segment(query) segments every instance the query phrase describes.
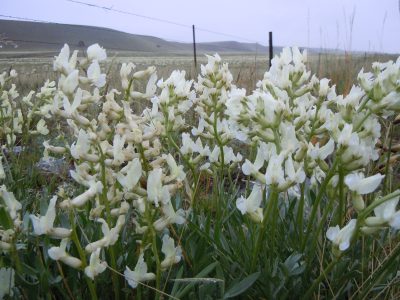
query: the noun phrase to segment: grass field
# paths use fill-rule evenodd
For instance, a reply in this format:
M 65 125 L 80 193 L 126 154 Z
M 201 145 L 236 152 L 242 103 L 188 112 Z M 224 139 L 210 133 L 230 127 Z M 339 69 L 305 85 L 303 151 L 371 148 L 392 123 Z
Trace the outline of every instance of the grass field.
M 331 79 L 332 84 L 336 84 L 339 93 L 347 93 L 356 81 L 357 74 L 361 68 L 369 72 L 373 62 L 383 62 L 396 59 L 396 55 L 391 55 L 367 53 L 342 54 L 322 53 L 309 53 L 307 67 L 320 78 L 326 77 Z M 193 56 L 189 53 L 161 55 L 149 53 L 145 54 L 132 52 L 110 52 L 106 65 L 109 79 L 113 84 L 118 84 L 119 80 L 118 75 L 121 64 L 125 62 L 133 62 L 139 70 L 152 65 L 156 67 L 160 78 L 166 78 L 174 70 L 185 70 L 188 78 L 195 78 L 197 73 L 200 69 L 200 65 L 206 63 L 207 59 L 203 53 L 198 56 L 198 70 L 194 68 Z M 28 51 L 24 54 L 30 57 L 22 58 L 8 58 L 6 52 L 0 53 L 0 71 L 13 68 L 20 74 L 18 78 L 21 89 L 26 90 L 37 88 L 48 78 L 55 79 L 56 75 L 53 70 L 52 58 L 48 53 L 58 54 L 54 52 L 45 53 Z M 263 78 L 263 74 L 268 67 L 269 61 L 267 54 L 241 53 L 221 53 L 223 60 L 228 63 L 234 79 L 234 83 L 249 90 L 254 89 L 256 83 Z M 25 55 L 18 52 L 18 56 Z M 11 52 L 15 57 L 15 52 Z

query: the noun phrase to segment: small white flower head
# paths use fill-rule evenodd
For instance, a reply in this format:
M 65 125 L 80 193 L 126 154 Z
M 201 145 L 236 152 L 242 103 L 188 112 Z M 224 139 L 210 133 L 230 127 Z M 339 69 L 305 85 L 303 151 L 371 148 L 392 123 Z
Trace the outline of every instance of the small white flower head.
M 10 72 L 10 77 L 15 78 L 19 75 L 18 74 L 15 69 L 12 69 Z
M 37 132 L 41 134 L 42 135 L 46 135 L 50 132 L 49 131 L 47 127 L 46 123 L 44 119 L 40 119 L 38 123 L 37 124 Z
M 345 183 L 351 191 L 355 192 L 358 194 L 362 195 L 371 193 L 376 190 L 385 176 L 380 174 L 376 174 L 372 176 L 366 178 L 365 179 L 363 174 L 361 173 L 352 173 L 354 174 L 350 174 L 345 177 Z
M 154 280 L 156 276 L 155 275 L 154 273 L 148 273 L 147 270 L 148 270 L 146 262 L 144 260 L 144 255 L 145 254 L 141 253 L 138 260 L 134 270 L 133 271 L 127 266 L 126 265 L 126 270 L 124 272 L 125 279 L 127 280 L 129 285 L 133 288 L 136 288 L 140 282 Z
M 105 60 L 107 57 L 106 50 L 103 48 L 99 46 L 100 45 L 96 43 L 88 47 L 87 52 L 88 59 L 92 61 L 95 60 L 100 61 L 98 62 Z
M 82 98 L 82 91 L 79 87 L 74 95 L 74 99 L 72 104 L 69 102 L 68 97 L 64 96 L 63 99 L 63 106 L 64 110 L 68 117 L 70 117 L 78 108 L 81 104 Z
M 366 224 L 372 226 L 378 225 L 379 226 L 383 224 L 389 224 L 392 228 L 396 230 L 400 229 L 400 211 L 395 211 L 400 198 L 399 196 L 382 203 L 374 209 L 375 217 L 368 217 L 366 220 Z
M 89 135 L 85 130 L 81 129 L 79 131 L 78 137 L 76 142 L 71 145 L 70 150 L 72 157 L 76 159 L 80 159 L 81 157 L 85 157 L 85 155 L 89 153 L 90 148 L 90 144 Z
M 131 191 L 136 185 L 139 181 L 142 175 L 142 166 L 140 162 L 139 158 L 136 158 L 131 161 L 117 174 L 117 178 L 118 182 L 122 185 L 125 191 Z M 125 174 L 127 175 L 122 175 Z
M 303 170 L 302 166 L 297 167 L 297 171 L 295 168 L 295 164 L 292 159 L 291 155 L 289 155 L 285 162 L 285 171 L 287 178 L 289 184 L 296 183 L 303 183 L 306 177 L 305 173 Z
M 57 196 L 54 196 L 50 201 L 47 211 L 45 215 L 39 217 L 32 214 L 29 216 L 32 222 L 35 235 L 40 235 L 47 234 L 53 237 L 58 238 L 64 238 L 69 237 L 71 233 L 71 229 L 61 228 L 54 228 L 53 226 L 56 216 L 55 206 L 57 200 Z
M 308 146 L 308 152 L 310 157 L 315 160 L 324 160 L 330 155 L 333 153 L 335 146 L 334 140 L 330 139 L 324 146 L 320 147 L 318 142 L 315 146 L 310 142 Z
M 163 173 L 162 175 L 162 170 L 161 168 L 157 168 L 149 172 L 149 174 L 147 182 L 147 196 L 149 201 L 154 202 L 156 208 L 159 204 L 159 202 L 167 203 L 170 199 L 170 193 L 167 186 L 163 186 L 162 181 Z
M 55 57 L 55 59 L 53 63 L 53 67 L 54 71 L 57 71 L 65 74 L 66 75 L 70 74 L 75 68 L 77 60 L 77 57 L 78 51 L 74 51 L 70 59 L 69 55 L 70 57 L 70 51 L 69 47 L 66 43 L 63 48 L 61 50 L 59 55 Z
M 1 186 L 0 187 L 0 198 L 2 198 L 6 206 L 6 210 L 9 214 L 11 218 L 11 219 L 15 220 L 18 216 L 18 211 L 22 210 L 22 206 L 20 202 L 16 200 L 16 199 L 13 193 L 7 191 L 5 186 L 3 185 Z
M 0 268 L 0 299 L 3 299 L 5 295 L 9 295 L 11 298 L 13 295 L 13 290 L 15 282 L 15 280 L 14 282 L 15 273 L 14 269 L 10 268 Z
M 84 271 L 87 276 L 93 280 L 94 280 L 95 277 L 103 272 L 104 272 L 107 267 L 107 262 L 105 261 L 101 261 L 99 255 L 100 257 L 100 254 L 101 248 L 99 248 L 91 254 L 90 258 L 90 262 L 88 266 L 86 267 Z
M 59 82 L 59 86 L 64 93 L 68 95 L 69 95 L 73 94 L 79 83 L 79 72 L 78 70 L 74 70 L 66 77 L 63 75 L 61 75 Z
M 273 154 L 269 160 L 265 176 L 266 184 L 269 185 L 274 185 L 281 186 L 285 184 L 284 171 L 282 165 L 284 160 L 284 156 L 283 153 L 279 154 L 280 155 Z
M 102 227 L 101 227 L 103 235 L 103 238 L 97 241 L 91 243 L 86 246 L 85 249 L 87 252 L 92 253 L 98 249 L 99 248 L 106 247 L 114 245 L 117 241 L 119 237 L 119 234 L 123 227 L 125 223 L 125 215 L 120 215 L 117 220 L 115 227 L 114 227 L 110 229 L 107 223 L 104 219 L 100 218 L 96 221 L 102 223 Z
M 106 74 L 102 74 L 101 71 L 100 66 L 97 60 L 94 60 L 87 70 L 87 76 L 91 83 L 93 85 L 99 88 L 103 87 L 106 83 Z
M 66 248 L 69 242 L 69 238 L 66 238 L 62 239 L 59 247 L 52 247 L 48 250 L 48 254 L 50 258 L 57 261 L 61 261 L 67 265 L 74 268 L 79 268 L 82 264 L 81 260 L 77 258 L 71 256 L 66 252 Z
M 183 170 L 183 166 L 178 166 L 174 158 L 171 154 L 167 154 L 169 155 L 163 155 L 163 157 L 166 161 L 169 167 L 170 172 L 170 176 L 168 177 L 168 181 L 173 181 L 171 180 L 177 179 L 178 181 L 182 181 L 185 179 L 186 175 L 184 171 Z
M 172 224 L 176 224 L 180 225 L 184 223 L 186 219 L 185 220 L 186 215 L 184 210 L 182 208 L 175 212 L 171 202 L 170 200 L 167 204 L 163 204 L 162 208 L 163 216 L 159 219 L 155 221 L 153 225 L 155 229 L 155 230 L 160 231 L 167 227 L 168 225 Z
M 329 79 L 328 79 L 325 78 L 320 80 L 319 89 L 319 96 L 322 97 L 326 97 L 328 93 L 329 89 Z
M 6 176 L 2 161 L 2 156 L 0 156 L 0 180 L 2 180 L 6 178 Z
M 263 211 L 261 207 L 260 207 L 262 200 L 263 196 L 262 192 L 262 188 L 259 184 L 254 184 L 253 187 L 252 191 L 247 199 L 242 196 L 236 200 L 236 207 L 241 211 L 242 215 L 246 214 L 247 213 L 253 221 L 262 223 L 263 219 Z
M 162 239 L 162 246 L 161 250 L 165 257 L 161 264 L 162 269 L 166 269 L 173 265 L 174 264 L 178 263 L 181 259 L 182 253 L 181 247 L 179 246 L 175 247 L 174 244 L 174 240 L 167 235 L 164 235 Z
M 84 192 L 73 199 L 71 200 L 71 204 L 76 207 L 80 207 L 84 205 L 87 201 L 94 197 L 96 194 L 100 194 L 103 188 L 103 184 L 99 181 L 95 182 L 96 181 L 90 181 L 89 184 L 89 189 Z
M 337 226 L 329 228 L 326 234 L 327 238 L 331 241 L 332 241 L 334 245 L 338 247 L 340 251 L 344 251 L 348 249 L 350 246 L 351 240 L 353 236 L 356 226 L 357 220 L 353 219 L 348 223 L 348 224 L 341 229 Z

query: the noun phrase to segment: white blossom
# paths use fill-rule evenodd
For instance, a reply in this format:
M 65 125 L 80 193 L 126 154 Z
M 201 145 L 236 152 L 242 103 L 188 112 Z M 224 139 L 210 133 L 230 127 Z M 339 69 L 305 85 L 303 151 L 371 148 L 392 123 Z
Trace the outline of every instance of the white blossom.
M 338 246 L 340 251 L 344 251 L 348 249 L 350 247 L 350 243 L 355 231 L 356 227 L 357 220 L 353 219 L 351 220 L 350 220 L 348 224 L 341 229 L 338 225 L 334 227 L 330 227 L 327 231 L 326 235 L 329 240 L 333 242 L 333 244 L 337 246 L 337 248 Z
M 354 174 L 350 174 L 345 177 L 345 183 L 351 191 L 353 191 L 361 195 L 372 193 L 378 187 L 382 180 L 385 176 L 380 174 L 376 174 L 372 176 L 366 178 L 365 179 L 363 174 L 361 173 L 352 173 Z
M 143 253 L 140 255 L 134 270 L 133 271 L 127 266 L 126 265 L 126 270 L 124 272 L 125 279 L 127 280 L 129 285 L 133 288 L 136 288 L 140 282 L 154 280 L 156 276 L 155 275 L 154 273 L 148 273 L 147 270 L 147 265 L 145 261 L 144 260 L 144 255 Z
M 105 261 L 101 261 L 99 256 L 100 256 L 101 247 L 100 249 L 99 247 L 96 251 L 92 252 L 92 253 L 90 257 L 90 262 L 88 266 L 87 267 L 86 266 L 84 271 L 87 276 L 93 280 L 94 280 L 95 277 L 103 272 L 104 272 L 107 267 L 107 262 Z
M 164 235 L 162 239 L 162 246 L 161 250 L 165 257 L 163 261 L 161 263 L 161 268 L 166 269 L 174 264 L 178 263 L 181 259 L 182 253 L 181 247 L 179 246 L 175 247 L 174 242 L 174 240 L 167 235 Z

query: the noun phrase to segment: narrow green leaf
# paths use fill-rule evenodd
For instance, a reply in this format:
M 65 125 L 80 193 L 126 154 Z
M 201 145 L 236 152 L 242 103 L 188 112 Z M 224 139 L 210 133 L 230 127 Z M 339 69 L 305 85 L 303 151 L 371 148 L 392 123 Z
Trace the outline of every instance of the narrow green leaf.
M 196 275 L 195 278 L 202 278 L 208 276 L 215 268 L 219 263 L 220 262 L 214 262 L 209 265 Z M 178 298 L 182 298 L 183 297 L 194 287 L 195 283 L 196 282 L 193 282 L 188 285 L 182 290 L 178 292 L 179 293 L 175 296 Z M 203 279 L 200 280 L 203 281 Z
M 253 285 L 259 277 L 261 273 L 259 271 L 248 276 L 232 287 L 225 293 L 224 298 L 225 299 L 231 298 L 240 295 Z

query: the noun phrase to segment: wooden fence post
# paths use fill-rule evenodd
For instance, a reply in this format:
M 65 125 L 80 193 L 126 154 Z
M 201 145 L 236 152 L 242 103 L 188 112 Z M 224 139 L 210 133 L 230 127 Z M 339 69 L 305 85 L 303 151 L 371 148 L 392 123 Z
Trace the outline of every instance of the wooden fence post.
M 196 48 L 195 31 L 195 25 L 192 25 L 193 39 L 193 49 L 194 61 L 194 65 L 196 73 L 197 73 L 197 59 Z
M 273 46 L 272 33 L 270 30 L 269 35 L 269 66 L 270 68 L 272 64 L 273 54 Z

